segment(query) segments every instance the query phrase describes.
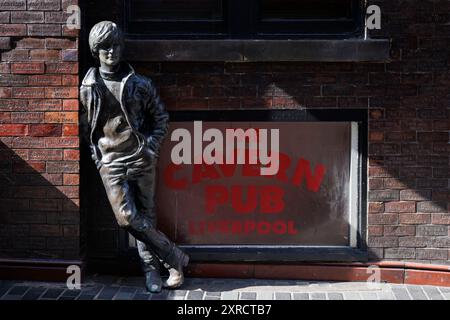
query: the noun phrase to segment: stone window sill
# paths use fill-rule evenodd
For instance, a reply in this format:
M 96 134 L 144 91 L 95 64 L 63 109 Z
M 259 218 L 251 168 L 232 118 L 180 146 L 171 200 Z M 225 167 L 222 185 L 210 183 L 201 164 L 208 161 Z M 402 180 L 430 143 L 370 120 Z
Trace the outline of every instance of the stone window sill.
M 372 39 L 366 40 L 360 39 L 338 40 L 144 40 L 126 39 L 127 59 L 134 61 L 158 61 L 162 62 L 181 61 L 206 61 L 249 62 L 294 61 L 325 62 L 386 62 L 390 60 L 390 41 L 386 39 Z

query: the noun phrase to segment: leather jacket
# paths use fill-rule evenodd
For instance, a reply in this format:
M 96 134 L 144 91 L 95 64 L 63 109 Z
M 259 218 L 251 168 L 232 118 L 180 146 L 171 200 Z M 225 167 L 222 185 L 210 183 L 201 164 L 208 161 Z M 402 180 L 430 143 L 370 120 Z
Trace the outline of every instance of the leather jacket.
M 133 68 L 127 63 L 123 63 L 123 68 L 127 68 L 127 75 L 122 79 L 120 87 L 120 104 L 126 120 L 136 136 L 139 144 L 138 150 L 148 147 L 151 153 L 157 158 L 161 144 L 168 131 L 169 116 L 151 80 L 143 76 L 136 74 Z M 98 118 L 103 108 L 108 107 L 103 105 L 105 86 L 98 82 L 100 75 L 97 67 L 90 68 L 82 82 L 80 89 L 80 100 L 87 113 L 87 118 L 89 137 L 89 141 L 93 159 L 99 169 L 101 165 L 101 154 L 93 138 L 95 130 L 103 130 L 96 127 Z

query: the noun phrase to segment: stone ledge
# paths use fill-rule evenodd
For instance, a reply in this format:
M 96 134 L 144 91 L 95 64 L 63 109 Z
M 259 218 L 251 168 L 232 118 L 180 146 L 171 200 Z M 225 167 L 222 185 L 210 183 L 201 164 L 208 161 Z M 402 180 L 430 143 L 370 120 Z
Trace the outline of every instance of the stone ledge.
M 390 60 L 390 40 L 385 39 L 373 40 L 354 39 L 346 40 L 146 40 L 126 39 L 127 59 L 134 61 L 160 61 L 164 62 L 177 61 L 217 61 L 240 62 L 302 61 L 307 62 L 386 62 Z

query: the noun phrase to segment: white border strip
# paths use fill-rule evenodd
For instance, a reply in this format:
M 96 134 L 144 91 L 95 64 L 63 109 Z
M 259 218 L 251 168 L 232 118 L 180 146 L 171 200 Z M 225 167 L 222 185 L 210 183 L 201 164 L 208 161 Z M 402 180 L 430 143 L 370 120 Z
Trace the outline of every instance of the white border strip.
M 351 122 L 351 148 L 350 169 L 349 202 L 349 216 L 350 238 L 350 247 L 357 248 L 358 217 L 358 167 L 359 163 L 358 144 L 358 122 Z

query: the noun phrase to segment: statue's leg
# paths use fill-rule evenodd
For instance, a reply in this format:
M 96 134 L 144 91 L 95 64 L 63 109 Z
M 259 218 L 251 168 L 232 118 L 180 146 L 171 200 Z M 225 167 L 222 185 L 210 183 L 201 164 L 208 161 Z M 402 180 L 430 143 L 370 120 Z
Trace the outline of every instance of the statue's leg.
M 155 162 L 146 159 L 129 169 L 128 173 L 133 182 L 135 192 L 136 206 L 141 209 L 140 211 L 145 219 L 146 225 L 144 229 L 140 228 L 135 228 L 135 230 L 130 230 L 131 234 L 139 233 L 134 236 L 138 239 L 147 239 L 142 241 L 165 262 L 172 267 L 177 267 L 181 264 L 183 265 L 187 264 L 188 257 L 171 241 L 167 237 L 167 236 L 157 229 L 154 197 L 156 184 L 156 171 Z
M 131 230 L 134 225 L 140 225 L 144 223 L 142 218 L 143 214 L 140 213 L 136 204 L 139 205 L 139 201 L 136 201 L 136 187 L 133 181 L 129 181 L 126 167 L 121 164 L 116 164 L 107 167 L 105 166 L 100 169 L 100 172 L 107 195 L 118 223 L 122 227 Z M 160 292 L 162 287 L 162 281 L 160 275 L 160 267 L 158 258 L 145 243 L 137 239 L 139 253 L 141 260 L 141 265 L 146 277 L 146 287 L 151 292 Z

